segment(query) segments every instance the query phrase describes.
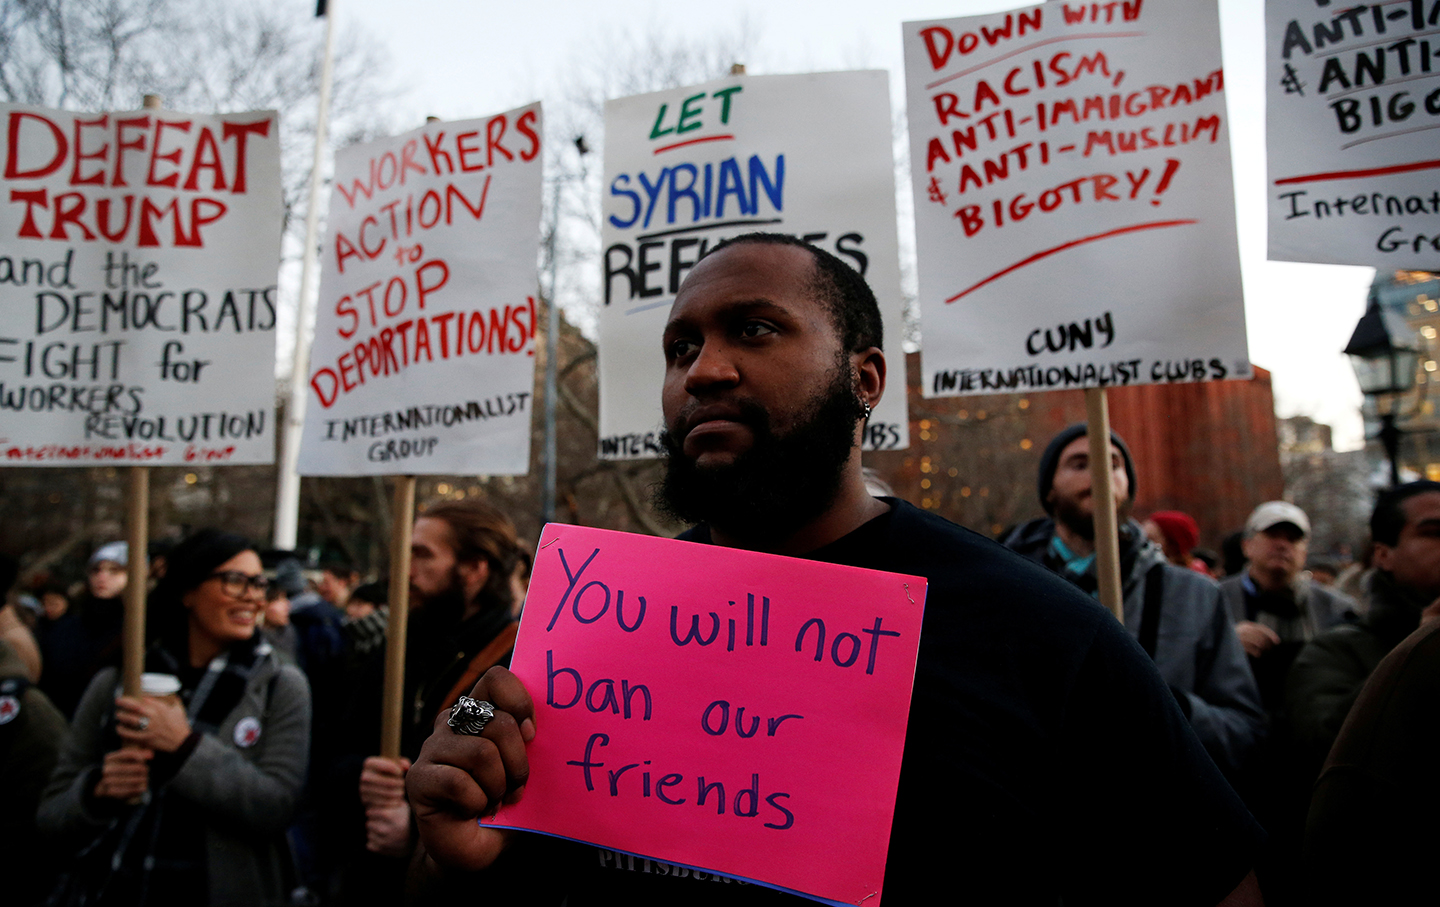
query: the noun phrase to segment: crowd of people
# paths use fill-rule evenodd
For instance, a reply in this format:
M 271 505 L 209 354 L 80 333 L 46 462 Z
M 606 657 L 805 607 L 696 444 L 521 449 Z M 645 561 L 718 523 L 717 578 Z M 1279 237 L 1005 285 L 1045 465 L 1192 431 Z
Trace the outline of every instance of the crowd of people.
M 695 524 L 684 539 L 928 577 L 929 590 L 883 891 L 886 903 L 1067 904 L 1403 903 L 1417 890 L 1434 837 L 1401 821 L 1431 798 L 1422 769 L 1434 749 L 1440 594 L 1440 482 L 1415 482 L 1379 493 L 1373 511 L 1369 562 L 1340 572 L 1307 569 L 1310 519 L 1287 501 L 1258 502 L 1239 534 L 1235 564 L 1197 549 L 1201 527 L 1177 510 L 1134 516 L 1138 469 L 1123 438 L 1110 436 L 1123 606 L 1119 623 L 1098 605 L 1096 514 L 1085 425 L 1067 427 L 1044 449 L 1036 481 L 1041 515 L 990 540 L 866 487 L 858 439 L 887 382 L 883 335 L 874 298 L 861 276 L 826 252 L 780 234 L 751 234 L 714 249 L 687 275 L 664 332 L 666 473 L 656 499 L 674 517 Z M 129 552 L 122 542 L 96 548 L 80 595 L 44 582 L 0 610 L 0 765 L 4 765 L 7 904 L 429 904 L 483 894 L 517 904 L 781 904 L 793 894 L 656 863 L 619 860 L 600 847 L 481 826 L 475 818 L 524 795 L 535 693 L 507 671 L 531 559 L 507 516 L 472 498 L 423 507 L 413 526 L 399 757 L 379 756 L 385 650 L 392 617 L 384 577 L 367 584 L 350 564 L 264 563 L 255 545 L 221 529 L 204 529 L 151 557 L 144 695 L 122 696 L 117 669 Z
M 444 501 L 428 507 L 415 523 L 401 759 L 379 758 L 381 701 L 389 610 L 386 583 L 364 583 L 347 563 L 327 563 L 309 574 L 292 558 L 265 569 L 256 545 L 221 529 L 203 529 L 166 550 L 148 591 L 143 696 L 122 696 L 118 670 L 129 553 L 124 543 L 105 543 L 91 556 L 83 589 L 75 597 L 47 582 L 43 605 L 26 593 L 5 608 L 0 668 L 0 762 L 7 770 L 3 856 L 9 904 L 116 905 L 399 904 L 416 837 L 403 789 L 404 774 L 434 720 L 489 667 L 509 657 L 530 561 L 509 519 L 481 501 Z

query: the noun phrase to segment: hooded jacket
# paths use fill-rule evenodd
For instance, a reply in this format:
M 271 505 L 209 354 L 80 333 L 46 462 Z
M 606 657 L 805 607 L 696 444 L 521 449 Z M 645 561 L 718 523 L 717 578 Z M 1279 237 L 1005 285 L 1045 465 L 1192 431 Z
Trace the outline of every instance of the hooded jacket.
M 1149 541 L 1140 525 L 1131 519 L 1119 530 L 1124 626 L 1146 648 L 1189 719 L 1194 731 L 1217 764 L 1233 778 L 1265 734 L 1265 718 L 1256 684 L 1216 583 L 1198 573 L 1168 564 L 1159 548 Z M 1003 541 L 1008 547 L 1055 572 L 1064 574 L 1049 552 L 1056 525 L 1051 518 L 1040 518 L 1020 525 Z M 1147 589 L 1152 582 L 1159 583 L 1157 621 L 1142 636 Z M 1076 584 L 1092 594 L 1097 585 L 1093 563 Z

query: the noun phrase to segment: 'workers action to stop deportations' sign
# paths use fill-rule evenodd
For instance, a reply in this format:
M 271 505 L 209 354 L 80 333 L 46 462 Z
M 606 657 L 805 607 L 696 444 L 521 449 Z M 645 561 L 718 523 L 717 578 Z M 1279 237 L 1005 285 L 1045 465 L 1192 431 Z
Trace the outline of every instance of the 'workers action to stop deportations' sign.
M 486 821 L 599 845 L 602 859 L 625 859 L 654 872 L 702 869 L 836 903 L 879 904 L 925 600 L 925 578 L 582 527 L 549 523 L 542 536 L 511 667 L 535 702 L 537 734 L 527 749 L 531 773 L 522 801 Z
M 208 116 L 157 110 L 87 114 L 3 103 L 0 109 L 0 391 L 0 465 L 88 466 L 98 463 L 166 465 L 272 463 L 274 447 L 274 335 L 282 211 L 278 127 L 273 111 Z
M 664 367 L 661 338 L 673 301 L 686 274 L 707 251 L 729 237 L 759 230 L 799 236 L 833 253 L 865 276 L 880 305 L 895 391 L 885 395 L 866 426 L 865 449 L 897 449 L 909 446 L 901 344 L 904 337 L 899 269 L 888 73 L 868 71 L 774 76 L 737 76 L 685 88 L 606 101 L 605 185 L 602 191 L 602 306 L 599 318 L 600 457 L 609 458 L 657 457 Z
M 1440 4 L 1433 0 L 1329 5 L 1310 0 L 1266 0 L 1266 22 L 1269 259 L 1365 265 L 1389 269 L 1440 270 L 1440 54 Z
M 542 162 L 541 112 L 539 103 L 481 119 L 433 123 L 404 134 L 338 152 L 323 267 L 299 467 L 303 475 L 410 474 L 524 474 L 528 468 L 537 315 L 535 249 L 539 226 Z
M 920 299 L 924 330 L 922 386 L 926 397 L 1249 377 L 1216 1 L 1082 3 L 1061 1 L 1001 14 L 903 24 Z

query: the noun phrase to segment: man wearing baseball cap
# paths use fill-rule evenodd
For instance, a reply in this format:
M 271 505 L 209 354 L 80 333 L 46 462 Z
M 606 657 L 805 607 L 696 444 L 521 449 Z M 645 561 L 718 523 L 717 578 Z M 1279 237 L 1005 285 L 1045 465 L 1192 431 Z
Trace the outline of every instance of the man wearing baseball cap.
M 1359 610 L 1355 602 L 1340 592 L 1311 582 L 1303 572 L 1311 529 L 1307 514 L 1294 504 L 1276 500 L 1258 505 L 1246 522 L 1242 547 L 1248 562 L 1244 571 L 1223 581 L 1220 586 L 1240 640 L 1247 653 L 1267 711 L 1274 713 L 1281 705 L 1285 676 L 1303 644 Z

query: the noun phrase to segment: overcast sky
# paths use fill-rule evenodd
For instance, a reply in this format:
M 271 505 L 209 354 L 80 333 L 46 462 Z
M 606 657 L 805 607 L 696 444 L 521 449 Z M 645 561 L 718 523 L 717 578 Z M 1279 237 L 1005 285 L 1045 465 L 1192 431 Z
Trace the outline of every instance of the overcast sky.
M 720 32 L 732 33 L 745 21 L 757 37 L 755 57 L 743 61 L 752 75 L 865 68 L 890 70 L 894 109 L 903 110 L 904 78 L 899 24 L 904 21 L 954 17 L 1013 9 L 1017 4 L 984 0 L 895 0 L 882 4 L 867 0 L 717 0 L 706 4 L 624 0 L 534 0 L 524 3 L 477 0 L 411 0 L 401 9 L 391 0 L 330 0 L 340 23 L 354 22 L 388 47 L 403 95 L 398 106 L 407 129 L 431 114 L 452 120 L 487 115 L 536 100 L 550 101 L 575 82 L 575 61 L 593 61 L 607 36 L 657 34 L 693 40 Z M 1362 312 L 1373 269 L 1274 262 L 1265 259 L 1263 4 L 1258 0 L 1221 0 L 1221 18 L 1249 342 L 1253 362 L 1272 371 L 1279 415 L 1305 414 L 1334 426 L 1337 446 L 1350 449 L 1361 444 L 1360 395 L 1347 361 L 1340 352 Z

